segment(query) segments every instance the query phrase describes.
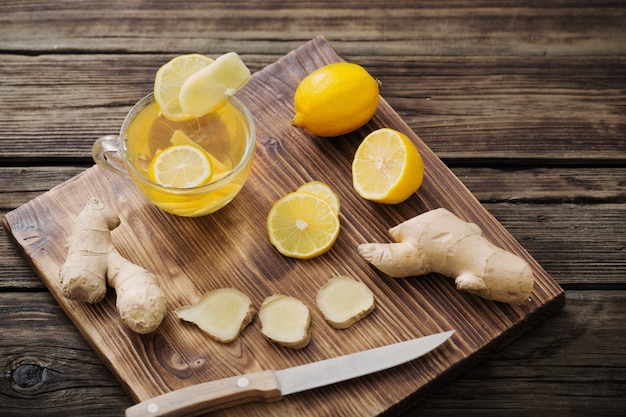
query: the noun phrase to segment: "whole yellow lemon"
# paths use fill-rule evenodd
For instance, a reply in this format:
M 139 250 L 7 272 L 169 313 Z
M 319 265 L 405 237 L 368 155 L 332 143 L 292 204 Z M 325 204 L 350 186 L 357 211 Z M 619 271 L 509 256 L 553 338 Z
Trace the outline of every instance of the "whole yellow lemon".
M 354 63 L 338 62 L 321 67 L 308 75 L 301 81 L 295 93 L 294 100 L 295 115 L 292 124 L 318 136 L 331 137 L 342 135 L 354 131 L 369 121 L 375 113 L 379 103 L 379 83 L 362 67 Z

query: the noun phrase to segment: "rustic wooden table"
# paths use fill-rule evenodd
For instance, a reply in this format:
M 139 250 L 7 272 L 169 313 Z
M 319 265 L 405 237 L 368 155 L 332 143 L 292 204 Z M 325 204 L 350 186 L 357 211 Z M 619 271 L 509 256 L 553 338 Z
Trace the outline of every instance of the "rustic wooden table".
M 0 9 L 0 210 L 2 216 L 91 167 L 91 145 L 98 136 L 116 132 L 129 107 L 151 88 L 155 69 L 173 56 L 191 51 L 214 55 L 237 50 L 254 72 L 322 33 L 344 59 L 360 63 L 383 82 L 381 95 L 490 211 L 566 291 L 566 308 L 417 405 L 408 400 L 399 408 L 408 416 L 580 415 L 623 416 L 626 411 L 626 143 L 626 6 L 622 0 L 591 3 L 586 1 L 388 1 L 378 6 L 366 1 L 109 1 L 33 1 L 2 1 Z M 120 415 L 132 403 L 118 382 L 90 348 L 3 231 L 0 235 L 0 412 L 1 416 Z

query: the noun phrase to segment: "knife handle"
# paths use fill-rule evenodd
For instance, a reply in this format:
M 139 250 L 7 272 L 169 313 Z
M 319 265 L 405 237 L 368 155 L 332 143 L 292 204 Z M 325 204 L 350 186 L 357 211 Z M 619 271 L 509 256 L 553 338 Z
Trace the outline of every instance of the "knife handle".
M 161 417 L 192 416 L 222 409 L 249 402 L 258 401 L 273 402 L 282 398 L 278 381 L 274 372 L 270 370 L 217 380 L 182 388 L 150 399 L 139 403 L 126 409 L 125 417 Z

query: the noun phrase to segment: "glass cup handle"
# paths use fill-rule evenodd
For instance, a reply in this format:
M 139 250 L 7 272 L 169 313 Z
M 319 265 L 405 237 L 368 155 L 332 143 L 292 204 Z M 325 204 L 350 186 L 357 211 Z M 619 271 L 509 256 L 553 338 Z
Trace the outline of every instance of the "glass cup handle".
M 107 135 L 101 137 L 96 140 L 92 148 L 92 157 L 96 163 L 112 172 L 122 176 L 129 177 L 125 167 L 124 162 L 119 150 L 118 139 L 118 135 Z

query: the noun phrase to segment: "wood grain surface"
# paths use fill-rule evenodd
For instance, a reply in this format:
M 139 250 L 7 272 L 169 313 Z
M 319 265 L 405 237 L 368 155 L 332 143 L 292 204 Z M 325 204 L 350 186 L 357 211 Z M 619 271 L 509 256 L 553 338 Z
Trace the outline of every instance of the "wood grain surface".
M 564 291 L 481 204 L 383 99 L 374 119 L 361 129 L 344 137 L 330 139 L 315 137 L 291 126 L 293 94 L 300 80 L 316 68 L 341 59 L 323 37 L 316 38 L 255 74 L 239 95 L 254 115 L 257 128 L 257 151 L 250 180 L 233 203 L 212 216 L 189 219 L 167 215 L 146 202 L 128 179 L 111 174 L 96 165 L 7 215 L 3 223 L 74 324 L 135 400 L 141 400 L 191 384 L 267 369 L 279 369 L 447 330 L 458 330 L 449 343 L 426 357 L 389 371 L 326 388 L 290 396 L 280 403 L 247 405 L 224 411 L 224 415 L 248 415 L 251 411 L 282 415 L 287 412 L 313 416 L 351 410 L 361 415 L 389 410 L 410 396 L 422 395 L 434 386 L 441 385 L 563 307 Z M 124 328 L 117 316 L 112 293 L 98 306 L 67 301 L 59 292 L 58 270 L 65 257 L 64 243 L 78 213 L 93 195 L 121 215 L 122 225 L 112 233 L 121 254 L 159 275 L 171 310 L 194 303 L 208 290 L 229 286 L 243 290 L 259 305 L 265 297 L 277 293 L 296 296 L 308 304 L 313 312 L 313 342 L 305 349 L 297 352 L 275 347 L 262 338 L 257 325 L 245 331 L 238 341 L 228 345 L 214 342 L 192 325 L 181 322 L 170 312 L 157 332 L 146 336 L 136 335 Z M 436 275 L 395 281 L 374 271 L 356 252 L 357 244 L 370 241 L 389 241 L 386 230 L 403 220 L 437 207 L 446 207 L 464 219 L 479 224 L 489 239 L 528 260 L 537 278 L 529 305 L 511 306 L 457 293 L 451 281 Z M 314 260 L 299 261 L 282 257 L 268 243 L 264 219 L 274 201 L 309 180 L 321 180 L 331 185 L 340 196 L 342 232 L 331 252 Z M 402 204 L 390 207 L 369 203 L 355 195 L 351 185 L 350 166 L 355 149 L 367 133 L 385 125 L 405 132 L 417 145 L 425 162 L 425 180 L 418 193 Z M 345 331 L 334 330 L 325 324 L 314 304 L 316 291 L 333 275 L 350 275 L 366 283 L 374 291 L 378 307 L 372 317 Z
M 626 5 L 623 0 L 504 1 L 500 0 L 390 0 L 379 4 L 363 0 L 326 1 L 282 0 L 101 0 L 7 0 L 0 3 L 0 215 L 4 215 L 92 167 L 91 145 L 98 136 L 115 133 L 132 104 L 149 90 L 156 68 L 179 53 L 200 52 L 213 56 L 237 50 L 253 71 L 258 71 L 319 34 L 324 34 L 344 58 L 362 65 L 383 82 L 381 93 L 388 103 L 566 292 L 567 306 L 551 318 L 438 390 L 434 388 L 421 398 L 411 397 L 384 415 L 444 417 L 486 417 L 542 415 L 587 417 L 591 415 L 621 417 L 626 414 L 626 357 L 622 354 L 626 338 L 622 323 L 626 320 L 626 111 Z M 0 415 L 8 417 L 55 416 L 120 416 L 133 402 L 104 363 L 98 358 L 3 229 L 0 233 Z

